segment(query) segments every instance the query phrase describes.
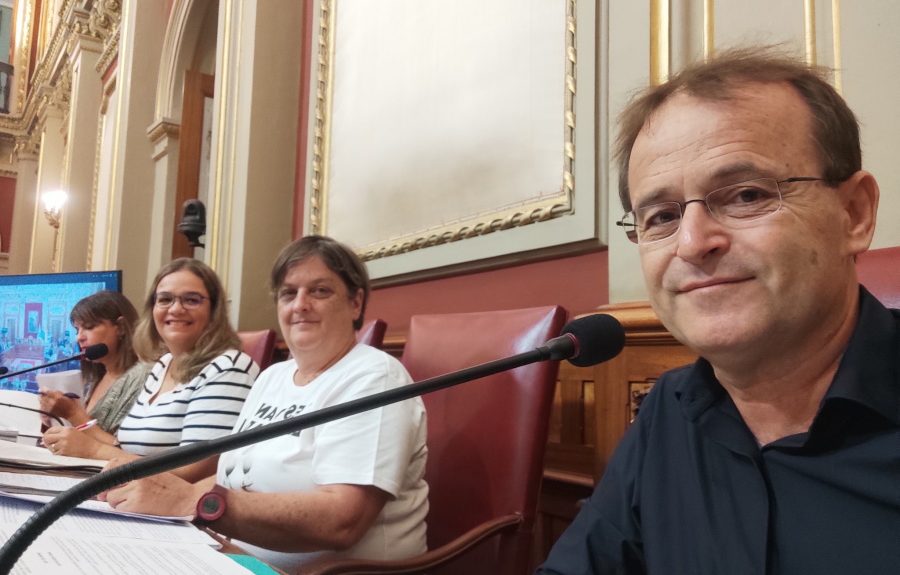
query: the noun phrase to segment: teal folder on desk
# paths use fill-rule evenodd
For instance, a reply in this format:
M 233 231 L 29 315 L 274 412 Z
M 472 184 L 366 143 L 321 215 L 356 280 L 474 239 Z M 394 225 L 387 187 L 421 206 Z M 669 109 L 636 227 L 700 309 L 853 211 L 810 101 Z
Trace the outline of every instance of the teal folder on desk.
M 274 570 L 264 562 L 257 558 L 252 556 L 239 554 L 225 554 L 246 569 L 257 575 L 279 575 L 278 572 Z

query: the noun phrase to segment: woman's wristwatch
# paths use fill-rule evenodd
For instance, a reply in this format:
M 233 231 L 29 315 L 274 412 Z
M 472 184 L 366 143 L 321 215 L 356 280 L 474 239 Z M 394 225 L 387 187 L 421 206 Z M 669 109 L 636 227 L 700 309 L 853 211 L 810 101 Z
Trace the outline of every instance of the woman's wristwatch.
M 226 509 L 226 498 L 228 490 L 221 485 L 215 484 L 210 491 L 206 492 L 198 499 L 196 507 L 196 516 L 194 523 L 201 526 L 208 525 L 222 517 Z

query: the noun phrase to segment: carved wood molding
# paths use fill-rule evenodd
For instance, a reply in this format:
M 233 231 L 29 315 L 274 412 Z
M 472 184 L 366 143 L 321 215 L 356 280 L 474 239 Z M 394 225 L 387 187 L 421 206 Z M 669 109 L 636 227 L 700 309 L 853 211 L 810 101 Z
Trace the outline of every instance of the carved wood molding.
M 598 307 L 595 311 L 577 315 L 576 318 L 584 317 L 600 313 L 611 315 L 619 320 L 626 332 L 626 344 L 641 344 L 645 345 L 664 344 L 679 344 L 662 324 L 647 301 L 637 301 L 606 305 Z M 401 354 L 407 338 L 405 333 L 396 333 L 384 338 L 383 350 L 394 355 Z
M 577 317 L 582 317 L 599 313 L 608 314 L 619 320 L 626 332 L 626 344 L 649 345 L 665 345 L 678 343 L 675 339 L 662 324 L 648 302 L 628 302 L 617 304 L 612 304 L 598 307 L 596 311 Z

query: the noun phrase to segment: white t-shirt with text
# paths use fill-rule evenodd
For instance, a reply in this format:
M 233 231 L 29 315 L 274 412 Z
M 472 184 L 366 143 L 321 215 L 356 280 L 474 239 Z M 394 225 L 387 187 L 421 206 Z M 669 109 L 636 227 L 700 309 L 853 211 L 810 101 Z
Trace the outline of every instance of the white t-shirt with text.
M 426 551 L 427 484 L 424 479 L 426 456 L 426 416 L 422 400 L 418 397 L 221 454 L 216 481 L 227 488 L 258 492 L 310 491 L 321 485 L 336 484 L 372 485 L 388 493 L 390 497 L 372 527 L 353 548 L 340 552 L 340 556 L 376 559 L 401 559 Z M 367 345 L 359 344 L 333 366 L 304 387 L 295 385 L 292 380 L 297 367 L 293 360 L 274 364 L 260 375 L 253 387 L 235 426 L 235 431 L 242 431 L 408 384 L 411 380 L 404 367 L 394 357 Z M 238 542 L 249 552 L 286 571 L 291 571 L 322 553 L 281 553 Z

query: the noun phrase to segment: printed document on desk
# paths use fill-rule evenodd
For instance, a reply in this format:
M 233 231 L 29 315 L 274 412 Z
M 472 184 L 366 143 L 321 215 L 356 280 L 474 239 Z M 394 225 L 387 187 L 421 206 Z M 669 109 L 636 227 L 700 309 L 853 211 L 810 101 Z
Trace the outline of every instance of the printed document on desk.
M 46 470 L 78 470 L 86 472 L 99 472 L 107 462 L 102 460 L 54 455 L 46 448 L 9 442 L 0 442 L 0 467 L 13 467 L 21 469 Z
M 92 540 L 102 540 L 111 538 L 137 540 L 156 542 L 177 542 L 198 544 L 218 548 L 221 544 L 204 531 L 187 522 L 171 522 L 151 521 L 143 518 L 131 517 L 78 510 L 74 510 L 65 514 L 48 528 L 39 540 L 47 535 L 62 536 Z M 7 538 L 19 528 L 36 511 L 40 508 L 41 504 L 0 496 L 0 531 L 8 532 Z
M 67 477 L 41 474 L 13 473 L 0 471 L 0 496 L 44 504 L 50 501 L 57 495 L 75 486 L 86 478 Z M 104 501 L 91 499 L 80 503 L 76 508 L 87 510 L 124 516 L 139 517 L 149 520 L 158 521 L 190 521 L 193 517 L 176 517 L 149 515 L 117 510 Z
M 208 545 L 108 538 L 89 539 L 46 533 L 37 539 L 25 552 L 11 571 L 11 575 L 43 575 L 49 573 L 53 575 L 156 575 L 164 573 L 168 575 L 196 575 L 200 573 L 214 573 L 220 575 L 252 575 L 250 571 Z M 0 536 L 7 540 L 13 532 L 0 526 Z

